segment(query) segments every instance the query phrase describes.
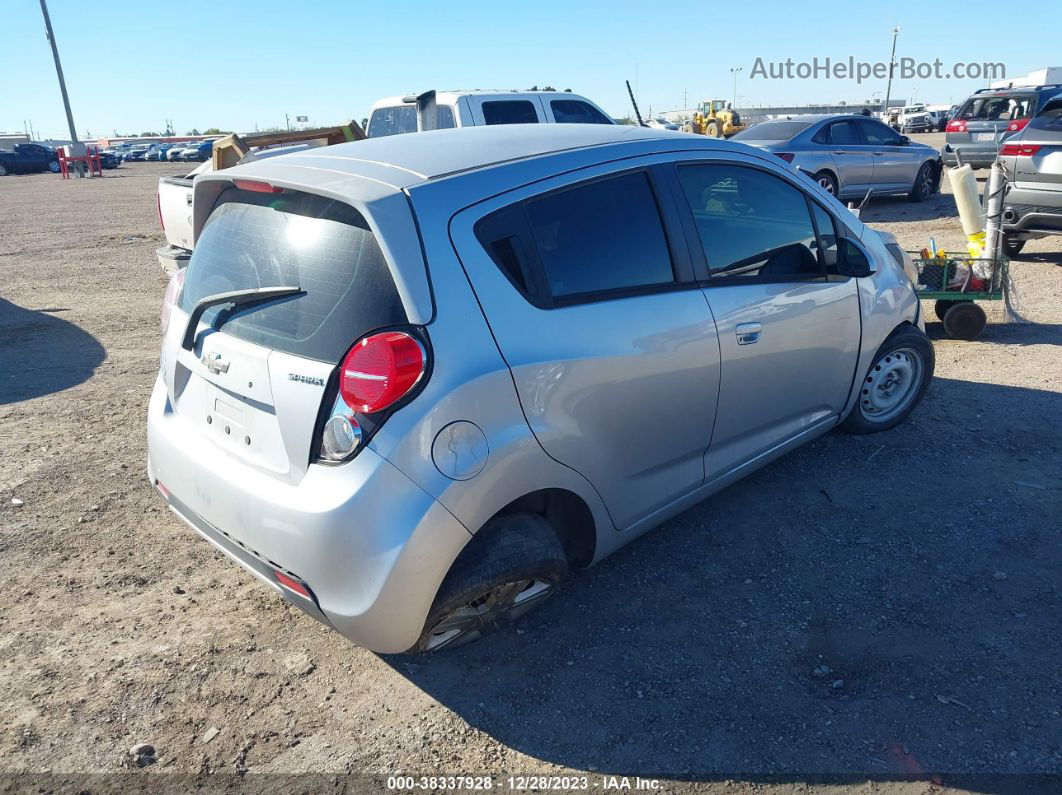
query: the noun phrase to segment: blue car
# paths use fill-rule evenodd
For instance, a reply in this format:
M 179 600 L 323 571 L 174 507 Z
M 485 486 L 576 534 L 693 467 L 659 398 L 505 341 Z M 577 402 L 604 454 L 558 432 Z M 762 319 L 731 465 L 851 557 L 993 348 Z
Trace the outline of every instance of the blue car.
M 195 159 L 200 162 L 205 161 L 211 157 L 214 140 L 207 140 L 200 143 L 197 148 Z

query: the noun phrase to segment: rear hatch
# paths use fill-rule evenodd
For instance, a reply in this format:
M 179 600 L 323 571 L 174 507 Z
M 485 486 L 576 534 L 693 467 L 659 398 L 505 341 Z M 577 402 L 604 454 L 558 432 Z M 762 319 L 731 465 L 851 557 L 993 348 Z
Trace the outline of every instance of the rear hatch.
M 261 192 L 230 187 L 222 191 L 199 236 L 164 340 L 162 368 L 173 410 L 188 422 L 189 432 L 201 433 L 241 462 L 295 484 L 303 477 L 312 458 L 319 413 L 330 379 L 349 347 L 368 332 L 408 322 L 387 262 L 365 218 L 350 205 L 300 191 Z M 191 314 L 203 299 L 234 291 L 297 286 L 299 293 L 248 306 L 218 305 L 204 311 L 190 350 L 182 345 Z
M 1019 136 L 1008 142 L 1014 145 L 1003 150 L 1002 157 L 1010 173 L 1012 183 L 1019 188 L 1062 192 L 1062 95 L 1050 100 Z
M 964 151 L 994 153 L 998 148 L 1001 141 L 1023 128 L 1035 111 L 1036 94 L 1029 92 L 1000 91 L 975 95 L 966 100 L 947 127 L 946 141 L 952 148 Z

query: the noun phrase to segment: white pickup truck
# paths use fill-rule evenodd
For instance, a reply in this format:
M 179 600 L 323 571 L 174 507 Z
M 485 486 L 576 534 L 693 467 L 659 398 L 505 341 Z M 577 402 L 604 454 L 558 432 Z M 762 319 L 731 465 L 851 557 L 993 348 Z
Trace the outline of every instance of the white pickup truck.
M 374 103 L 370 112 L 366 135 L 370 138 L 442 128 L 519 123 L 580 123 L 611 124 L 616 123 L 590 100 L 567 91 L 430 91 L 417 95 L 387 97 Z M 194 244 L 192 226 L 193 181 L 196 175 L 213 168 L 210 160 L 185 175 L 159 178 L 157 201 L 159 218 L 167 243 L 156 251 L 159 264 L 169 272 L 187 265 Z M 249 151 L 239 162 L 275 156 L 323 144 L 319 139 L 291 145 Z M 253 143 L 255 136 L 247 136 L 247 143 Z

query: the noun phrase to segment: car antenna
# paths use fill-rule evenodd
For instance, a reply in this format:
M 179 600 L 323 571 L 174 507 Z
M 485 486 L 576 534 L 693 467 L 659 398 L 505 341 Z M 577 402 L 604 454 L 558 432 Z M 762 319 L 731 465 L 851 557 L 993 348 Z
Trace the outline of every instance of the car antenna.
M 629 80 L 626 80 L 626 85 L 628 92 L 639 126 L 643 127 L 647 127 L 646 123 L 643 120 L 637 105 Z

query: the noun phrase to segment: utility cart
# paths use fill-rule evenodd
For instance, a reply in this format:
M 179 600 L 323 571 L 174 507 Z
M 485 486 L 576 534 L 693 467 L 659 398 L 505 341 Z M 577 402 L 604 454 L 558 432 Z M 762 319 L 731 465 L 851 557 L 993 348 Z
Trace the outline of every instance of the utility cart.
M 939 252 L 937 257 L 924 257 L 921 252 L 909 252 L 919 274 L 917 288 L 920 298 L 935 301 L 934 312 L 943 323 L 946 334 L 955 339 L 971 340 L 977 338 L 985 328 L 987 319 L 984 309 L 975 302 L 1004 300 L 1006 294 L 1010 260 L 1003 256 L 994 260 L 990 258 L 971 258 L 966 254 L 955 252 Z

